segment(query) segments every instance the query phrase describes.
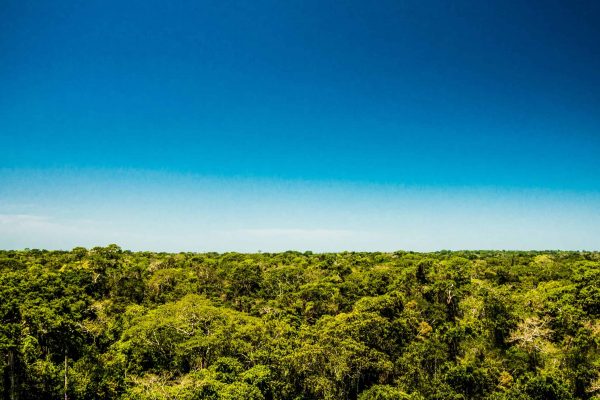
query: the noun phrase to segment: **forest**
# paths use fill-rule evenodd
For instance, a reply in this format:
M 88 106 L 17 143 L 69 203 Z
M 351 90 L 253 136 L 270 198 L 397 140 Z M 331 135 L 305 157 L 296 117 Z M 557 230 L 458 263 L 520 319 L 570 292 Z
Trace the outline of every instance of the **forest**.
M 181 253 L 133 252 L 112 245 L 88 249 L 79 247 L 67 252 L 30 249 L 0 251 L 0 398 L 9 400 L 38 399 L 242 399 L 246 400 L 321 399 L 424 399 L 556 400 L 579 399 L 600 399 L 600 253 L 555 251 L 462 251 L 370 253 L 352 252 L 318 254 L 309 252 L 255 253 Z

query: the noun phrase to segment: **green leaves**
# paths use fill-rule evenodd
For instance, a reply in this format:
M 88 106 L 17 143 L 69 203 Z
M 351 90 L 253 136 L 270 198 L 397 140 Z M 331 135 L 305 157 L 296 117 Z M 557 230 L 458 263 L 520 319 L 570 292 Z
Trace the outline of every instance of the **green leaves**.
M 292 252 L 273 254 L 197 254 L 131 253 L 114 245 L 91 249 L 77 248 L 70 252 L 36 250 L 0 252 L 0 398 L 39 399 L 64 397 L 65 353 L 69 364 L 67 393 L 70 399 L 259 399 L 271 400 L 304 399 L 496 399 L 589 399 L 600 392 L 600 328 L 599 315 L 600 253 L 551 252 L 445 252 L 422 254 L 408 252 L 319 254 Z

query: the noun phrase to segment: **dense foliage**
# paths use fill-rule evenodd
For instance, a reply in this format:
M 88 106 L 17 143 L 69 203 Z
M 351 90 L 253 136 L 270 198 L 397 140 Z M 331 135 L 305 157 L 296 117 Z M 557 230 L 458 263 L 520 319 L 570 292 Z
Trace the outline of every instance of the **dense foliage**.
M 114 245 L 91 249 L 77 248 L 70 251 L 0 251 L 0 397 L 6 399 L 63 399 L 65 386 L 69 399 L 445 399 L 535 400 L 600 399 L 600 253 L 581 252 L 519 252 L 355 253 L 319 254 L 292 252 L 273 254 L 217 254 L 128 252 Z

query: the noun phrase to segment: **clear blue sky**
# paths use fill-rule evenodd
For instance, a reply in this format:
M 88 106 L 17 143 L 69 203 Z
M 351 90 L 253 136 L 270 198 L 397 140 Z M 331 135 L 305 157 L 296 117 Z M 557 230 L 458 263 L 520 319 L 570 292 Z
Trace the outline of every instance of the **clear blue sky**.
M 600 248 L 600 1 L 344 1 L 175 1 L 7 1 L 0 8 L 0 247 L 40 247 L 60 248 L 117 242 L 124 247 L 173 250 L 278 250 L 286 248 L 324 250 L 368 250 L 464 248 Z

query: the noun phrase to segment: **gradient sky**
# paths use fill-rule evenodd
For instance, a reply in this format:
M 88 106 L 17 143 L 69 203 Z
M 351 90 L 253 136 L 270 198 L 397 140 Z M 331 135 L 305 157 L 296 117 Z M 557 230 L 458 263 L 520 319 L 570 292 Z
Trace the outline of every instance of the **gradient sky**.
M 124 248 L 178 251 L 372 250 L 505 249 L 600 249 L 600 24 L 600 1 L 263 1 L 241 2 L 215 1 L 46 1 L 6 0 L 0 8 L 0 248 L 67 248 L 118 243 Z

